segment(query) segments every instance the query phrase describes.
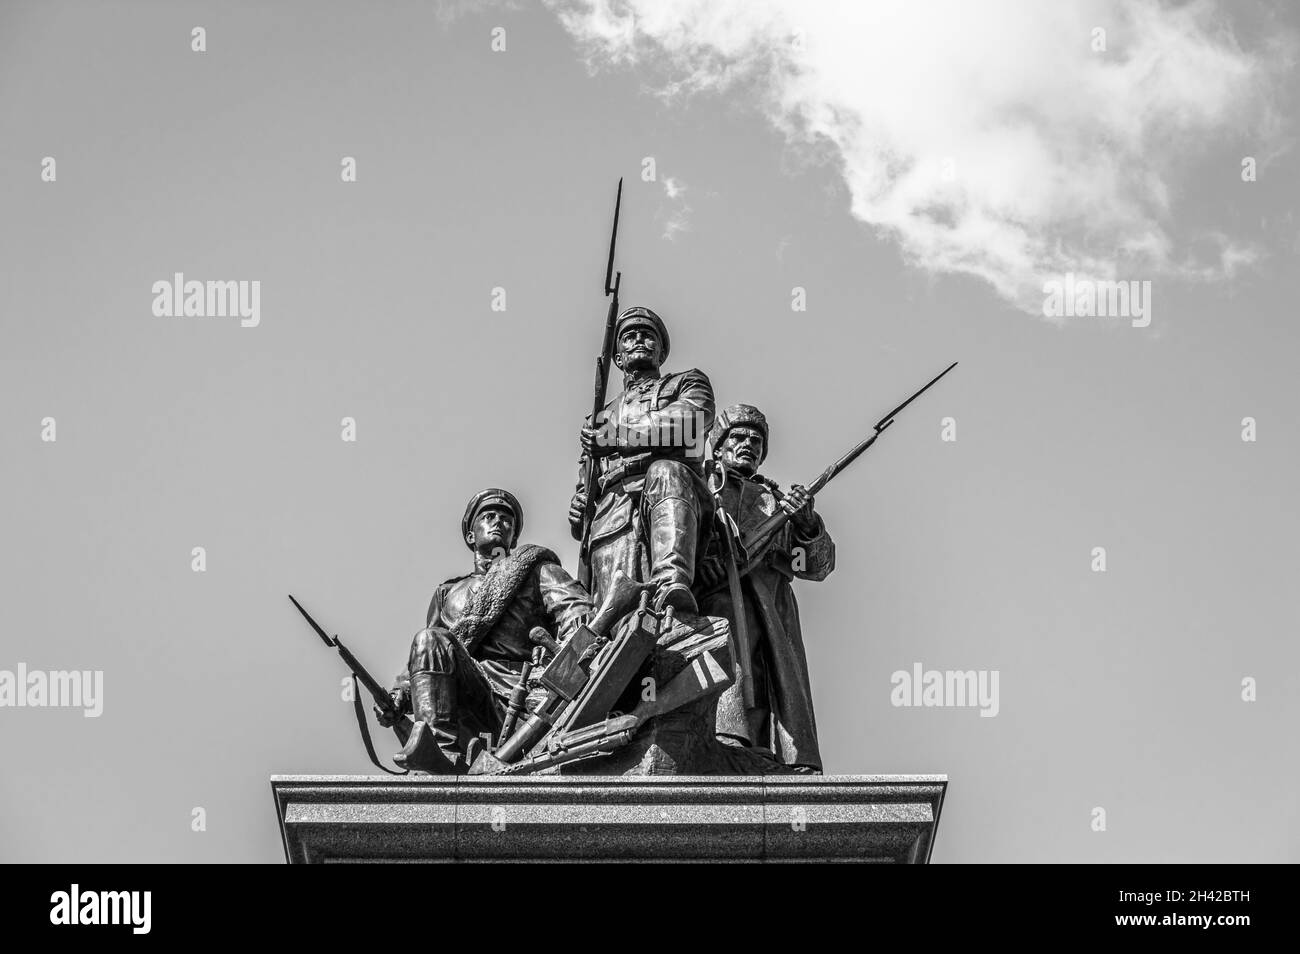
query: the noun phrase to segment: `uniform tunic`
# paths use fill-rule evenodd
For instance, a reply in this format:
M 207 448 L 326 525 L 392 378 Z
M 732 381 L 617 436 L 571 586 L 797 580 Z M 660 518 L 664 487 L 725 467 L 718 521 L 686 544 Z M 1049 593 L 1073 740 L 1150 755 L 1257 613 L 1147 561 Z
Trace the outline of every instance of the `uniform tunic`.
M 590 536 L 593 600 L 599 603 L 616 568 L 622 568 L 636 580 L 649 580 L 651 554 L 645 537 L 650 507 L 673 496 L 688 501 L 697 516 L 701 535 L 706 534 L 712 501 L 702 477 L 705 441 L 715 417 L 715 401 L 709 378 L 697 368 L 652 379 L 643 379 L 630 386 L 605 406 L 599 424 L 603 433 L 631 445 L 599 460 L 596 503 Z M 584 453 L 579 461 L 577 491 L 584 491 L 590 458 Z M 642 561 L 635 560 L 635 544 L 639 539 L 643 545 Z M 575 540 L 581 536 L 581 525 L 572 525 Z

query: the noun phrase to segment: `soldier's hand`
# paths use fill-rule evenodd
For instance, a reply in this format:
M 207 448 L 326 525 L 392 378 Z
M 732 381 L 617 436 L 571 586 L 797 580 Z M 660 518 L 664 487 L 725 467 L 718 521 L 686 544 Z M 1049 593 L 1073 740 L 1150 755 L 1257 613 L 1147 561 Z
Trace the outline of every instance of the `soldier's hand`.
M 781 501 L 782 508 L 800 524 L 806 527 L 813 519 L 813 498 L 802 485 L 794 484 Z
M 583 427 L 580 432 L 580 442 L 585 453 L 593 459 L 602 458 L 616 452 L 618 448 L 607 439 L 605 428 Z
M 386 712 L 377 705 L 372 707 L 377 721 L 381 727 L 390 728 L 396 723 L 405 705 L 405 695 L 403 690 L 394 689 L 390 691 L 390 697 L 393 701 L 394 711 Z
M 725 577 L 726 573 L 725 566 L 719 557 L 710 555 L 704 559 L 697 568 L 696 576 L 700 588 L 706 590 L 713 590 Z
M 587 497 L 585 493 L 580 491 L 573 496 L 568 514 L 568 518 L 571 526 L 580 526 L 583 520 L 586 511 Z

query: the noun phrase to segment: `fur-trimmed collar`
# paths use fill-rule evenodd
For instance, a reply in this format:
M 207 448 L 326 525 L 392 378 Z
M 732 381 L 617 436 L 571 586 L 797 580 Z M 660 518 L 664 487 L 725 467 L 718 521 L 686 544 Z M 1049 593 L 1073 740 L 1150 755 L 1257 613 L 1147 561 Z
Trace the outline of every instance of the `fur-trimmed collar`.
M 560 563 L 558 556 L 547 548 L 532 544 L 521 546 L 509 555 L 495 560 L 484 575 L 483 581 L 467 601 L 463 612 L 450 631 L 471 653 L 497 622 L 520 587 L 539 563 Z

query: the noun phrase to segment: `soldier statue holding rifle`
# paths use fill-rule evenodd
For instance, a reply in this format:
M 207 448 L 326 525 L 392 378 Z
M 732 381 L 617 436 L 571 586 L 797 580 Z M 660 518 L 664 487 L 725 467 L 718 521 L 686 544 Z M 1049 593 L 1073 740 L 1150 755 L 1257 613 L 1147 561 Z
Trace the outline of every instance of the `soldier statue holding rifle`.
M 697 560 L 710 531 L 711 497 L 703 477 L 704 445 L 715 414 L 715 402 L 709 378 L 698 369 L 668 374 L 661 372 L 671 344 L 666 324 L 652 309 L 637 306 L 619 312 L 621 273 L 614 270 L 622 184 L 619 180 L 605 279 L 605 293 L 609 300 L 601 349 L 597 357 L 591 414 L 581 429 L 577 487 L 569 510 L 571 532 L 580 545 L 579 578 L 597 599 L 603 596 L 615 571 L 620 569 L 631 578 L 654 583 L 654 608 L 660 613 L 668 606 L 691 615 L 699 611 L 692 591 Z M 611 362 L 622 372 L 625 389 L 607 404 L 606 398 Z M 633 559 L 639 548 L 646 560 Z
M 580 434 L 583 453 L 579 463 L 579 485 L 568 512 L 574 537 L 584 542 L 595 598 L 603 595 L 616 568 L 655 585 L 653 604 L 658 611 L 671 604 L 680 613 L 699 613 L 693 590 L 697 557 L 709 531 L 712 502 L 703 474 L 705 442 L 714 417 L 714 397 L 708 377 L 697 369 L 662 375 L 661 366 L 669 352 L 670 339 L 664 322 L 649 308 L 633 307 L 618 316 L 613 361 L 624 374 L 625 387 Z M 637 542 L 642 543 L 647 565 L 632 564 Z M 588 496 L 588 483 L 594 483 L 595 500 Z
M 792 516 L 788 524 L 763 540 L 755 541 L 746 554 L 755 567 L 743 579 L 740 606 L 734 605 L 731 590 L 718 584 L 700 600 L 703 611 L 732 619 L 744 612 L 749 656 L 745 670 L 750 684 L 736 683 L 723 692 L 717 706 L 716 731 L 720 741 L 766 752 L 782 764 L 806 771 L 821 771 L 811 690 L 797 603 L 791 584 L 792 579 L 823 581 L 835 567 L 835 547 L 805 488 L 795 484 L 786 493 L 757 471 L 768 454 L 770 433 L 766 417 L 752 405 L 737 404 L 721 412 L 710 436 L 711 459 L 718 464 L 719 504 L 743 539 L 780 510 Z M 711 561 L 704 571 L 705 583 L 724 583 L 726 570 Z

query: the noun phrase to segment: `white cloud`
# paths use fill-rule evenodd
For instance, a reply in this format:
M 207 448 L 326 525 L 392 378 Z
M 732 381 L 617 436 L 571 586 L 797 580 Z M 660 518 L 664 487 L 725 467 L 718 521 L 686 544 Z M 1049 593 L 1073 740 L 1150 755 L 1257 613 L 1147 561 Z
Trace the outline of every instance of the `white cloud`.
M 665 240 L 674 241 L 681 232 L 691 231 L 691 226 L 688 218 L 689 208 L 671 213 L 665 222 L 664 230 L 662 236 Z
M 667 201 L 667 212 L 661 210 L 661 216 L 666 216 L 662 237 L 669 241 L 674 241 L 680 233 L 690 231 L 691 227 L 689 219 L 692 208 L 683 198 L 688 189 L 681 180 L 669 176 L 663 178 L 662 183 Z
M 749 95 L 791 143 L 821 151 L 837 165 L 849 189 L 852 214 L 898 244 L 908 262 L 930 272 L 976 275 L 1026 310 L 1040 314 L 1043 282 L 1068 271 L 1097 278 L 1174 276 L 1202 280 L 1230 275 L 1253 258 L 1253 250 L 1220 233 L 1181 235 L 1176 227 L 1178 186 L 1190 160 L 1231 132 L 1274 121 L 1268 99 L 1284 56 L 1240 49 L 1217 5 L 1207 0 L 1171 5 L 1160 0 L 875 0 L 548 0 L 594 69 L 634 65 L 667 98 L 735 89 Z M 1106 30 L 1106 52 L 1094 51 L 1096 27 Z M 1235 187 L 1235 170 L 1227 170 L 1224 189 Z

